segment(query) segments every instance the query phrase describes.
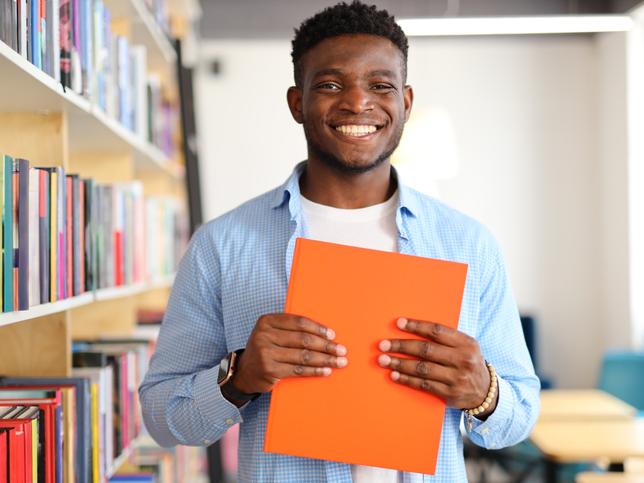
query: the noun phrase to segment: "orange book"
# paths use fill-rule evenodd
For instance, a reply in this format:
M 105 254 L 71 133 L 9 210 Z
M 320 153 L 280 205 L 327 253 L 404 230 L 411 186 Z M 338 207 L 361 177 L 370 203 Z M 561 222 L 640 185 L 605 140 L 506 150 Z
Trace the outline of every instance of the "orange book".
M 457 328 L 467 269 L 465 264 L 401 254 L 352 247 L 298 238 L 295 248 L 285 308 L 285 312 L 305 316 L 336 331 L 336 342 L 347 346 L 349 365 L 342 369 L 334 369 L 330 377 L 282 379 L 273 389 L 265 438 L 265 451 L 275 453 L 430 474 L 435 472 L 445 407 L 444 401 L 433 395 L 395 383 L 390 378 L 390 370 L 378 366 L 379 341 L 390 338 L 419 338 L 396 328 L 396 320 L 401 317 L 434 322 Z

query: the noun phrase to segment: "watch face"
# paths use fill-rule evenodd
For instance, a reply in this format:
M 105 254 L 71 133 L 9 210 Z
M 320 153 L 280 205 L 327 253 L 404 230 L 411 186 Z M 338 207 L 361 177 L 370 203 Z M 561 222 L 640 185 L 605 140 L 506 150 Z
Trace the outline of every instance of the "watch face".
M 230 366 L 230 354 L 228 354 L 221 362 L 219 367 L 218 378 L 218 383 L 221 384 L 225 379 L 228 373 Z

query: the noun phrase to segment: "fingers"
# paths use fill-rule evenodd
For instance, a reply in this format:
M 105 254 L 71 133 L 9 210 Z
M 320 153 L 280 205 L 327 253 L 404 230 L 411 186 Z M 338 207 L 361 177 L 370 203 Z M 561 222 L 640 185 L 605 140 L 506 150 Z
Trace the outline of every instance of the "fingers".
M 392 371 L 390 376 L 393 381 L 400 384 L 434 394 L 444 400 L 450 399 L 451 392 L 450 387 L 441 382 L 431 380 L 408 375 L 396 371 Z
M 328 367 L 314 367 L 298 364 L 276 363 L 274 369 L 273 377 L 276 379 L 281 379 L 289 377 L 326 377 L 332 374 L 332 370 Z
M 269 324 L 272 328 L 298 332 L 304 332 L 331 340 L 335 339 L 335 331 L 313 321 L 305 317 L 289 314 L 282 314 L 278 317 L 270 316 L 266 316 L 260 319 L 259 323 Z
M 453 369 L 424 360 L 412 359 L 405 359 L 393 357 L 383 354 L 378 357 L 378 362 L 380 366 L 392 369 L 397 372 L 411 376 L 428 379 L 449 385 L 455 378 Z
M 447 366 L 456 367 L 455 353 L 452 349 L 428 340 L 398 339 L 382 340 L 379 345 L 379 349 L 384 352 L 388 352 L 408 355 L 417 358 L 435 362 Z
M 347 355 L 347 350 L 345 346 L 333 342 L 326 338 L 306 332 L 299 332 L 287 330 L 276 329 L 270 333 L 271 342 L 281 347 L 301 349 L 306 349 L 312 351 L 320 352 L 332 355 L 343 356 Z
M 456 330 L 437 323 L 414 320 L 413 319 L 399 318 L 397 321 L 397 325 L 400 329 L 434 341 L 446 346 L 455 347 L 462 343 L 466 338 L 469 339 L 469 336 Z
M 274 360 L 281 363 L 285 363 L 297 366 L 300 365 L 306 367 L 341 368 L 347 366 L 348 362 L 347 357 L 336 357 L 332 355 L 322 353 L 307 349 L 278 348 L 274 350 Z

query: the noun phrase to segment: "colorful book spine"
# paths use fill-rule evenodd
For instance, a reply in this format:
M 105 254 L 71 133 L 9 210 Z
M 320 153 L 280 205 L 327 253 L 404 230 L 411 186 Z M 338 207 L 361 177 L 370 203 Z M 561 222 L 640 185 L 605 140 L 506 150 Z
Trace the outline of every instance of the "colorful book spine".
M 40 282 L 41 278 L 39 257 L 40 249 L 39 209 L 39 193 L 40 189 L 39 176 L 40 171 L 34 168 L 30 168 L 29 173 L 29 274 L 29 307 L 40 304 Z
M 92 51 L 92 24 L 91 20 L 93 11 L 91 0 L 80 0 L 80 35 L 81 49 L 80 54 L 82 82 L 82 94 L 90 97 L 92 89 L 91 85 L 93 73 L 92 64 L 93 60 Z
M 83 263 L 81 246 L 80 211 L 81 202 L 80 193 L 80 180 L 78 175 L 70 175 L 71 195 L 67 197 L 71 199 L 71 209 L 69 213 L 71 220 L 72 229 L 71 236 L 71 244 L 70 256 L 72 263 L 67 263 L 70 268 L 68 279 L 71 281 L 71 292 L 74 296 L 79 295 L 84 291 L 81 288 L 81 272 L 80 268 Z
M 72 73 L 71 59 L 73 27 L 72 10 L 70 0 L 60 0 L 59 21 L 60 19 L 60 79 L 62 84 L 67 88 L 72 88 L 72 83 L 71 79 Z
M 65 228 L 66 250 L 65 271 L 66 275 L 65 279 L 66 285 L 66 290 L 65 294 L 67 298 L 73 295 L 73 211 L 73 180 L 70 175 L 67 175 L 65 180 L 66 184 L 65 210 L 65 217 L 66 221 Z
M 81 57 L 81 42 L 80 19 L 80 0 L 70 0 L 71 12 L 72 12 L 71 17 L 73 37 L 71 56 L 71 69 L 72 89 L 79 94 L 82 94 L 82 80 Z
M 14 160 L 14 164 L 12 176 L 12 184 L 13 182 L 12 190 L 13 198 L 12 202 L 13 214 L 13 240 L 14 254 L 13 261 L 14 259 L 13 276 L 13 309 L 18 311 L 18 298 L 19 294 L 18 289 L 18 272 L 19 258 L 18 256 L 20 239 L 18 233 L 18 209 L 19 187 L 19 181 L 17 169 L 17 160 Z
M 40 40 L 40 7 L 41 3 L 40 0 L 31 0 L 31 4 L 29 28 L 30 38 L 31 42 L 30 46 L 31 56 L 31 61 L 36 67 L 41 68 L 42 66 Z
M 58 225 L 59 221 L 58 212 L 58 173 L 54 167 L 49 170 L 50 178 L 50 201 L 49 205 L 50 209 L 50 294 L 50 301 L 53 302 L 59 300 L 58 279 Z
M 43 169 L 38 169 L 39 183 L 39 256 L 41 276 L 40 277 L 40 295 L 41 303 L 46 303 L 51 301 L 50 288 L 50 273 L 51 269 L 50 258 L 50 245 L 51 241 L 50 220 L 50 185 L 49 181 L 50 175 L 48 171 Z
M 15 196 L 18 202 L 18 245 L 17 260 L 18 258 L 18 306 L 19 310 L 28 310 L 30 305 L 29 300 L 29 294 L 30 290 L 29 283 L 30 250 L 29 235 L 29 202 L 30 198 L 29 175 L 29 162 L 24 159 L 17 159 L 15 164 L 16 168 L 18 191 Z
M 4 193 L 4 200 L 2 217 L 3 227 L 3 312 L 11 312 L 14 310 L 13 299 L 13 272 L 14 262 L 13 258 L 14 254 L 13 247 L 13 159 L 9 156 L 5 154 L 4 159 L 3 179 Z

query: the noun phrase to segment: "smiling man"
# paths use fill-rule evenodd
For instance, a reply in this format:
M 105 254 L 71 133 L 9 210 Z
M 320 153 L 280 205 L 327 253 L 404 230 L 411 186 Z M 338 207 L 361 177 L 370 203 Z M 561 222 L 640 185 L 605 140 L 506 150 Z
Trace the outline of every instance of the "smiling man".
M 159 443 L 168 446 L 178 444 L 207 445 L 217 440 L 231 426 L 241 422 L 239 454 L 240 482 L 466 482 L 460 422 L 464 418 L 472 442 L 493 449 L 518 443 L 528 435 L 537 417 L 539 383 L 531 364 L 499 248 L 487 230 L 473 220 L 405 186 L 388 161 L 399 142 L 413 103 L 413 89 L 406 84 L 408 42 L 388 12 L 357 2 L 332 6 L 304 22 L 296 32 L 292 53 L 296 85 L 288 89 L 287 100 L 294 120 L 303 125 L 308 148 L 307 160 L 297 165 L 289 179 L 281 186 L 206 224 L 195 234 L 178 271 L 154 357 L 140 392 L 147 429 Z M 332 327 L 296 315 L 282 313 L 294 246 L 297 237 L 463 262 L 469 265 L 458 331 L 424 321 L 399 319 L 400 338 L 381 341 L 378 362 L 396 383 L 435 394 L 447 403 L 436 474 L 430 476 L 266 453 L 262 450 L 271 390 L 276 382 L 285 377 L 328 377 L 350 363 L 351 355 L 336 337 Z M 364 394 L 364 406 L 379 394 Z M 395 449 L 396 441 L 381 442 Z

